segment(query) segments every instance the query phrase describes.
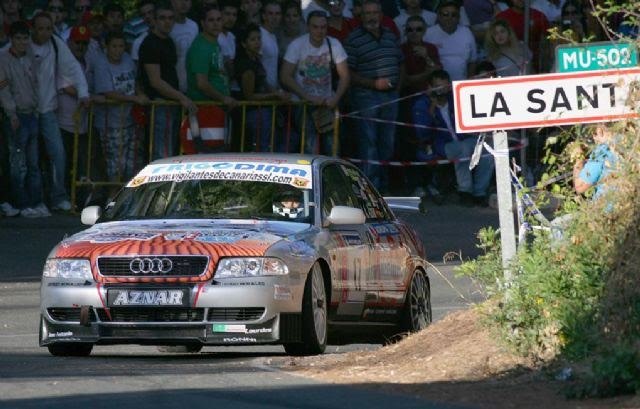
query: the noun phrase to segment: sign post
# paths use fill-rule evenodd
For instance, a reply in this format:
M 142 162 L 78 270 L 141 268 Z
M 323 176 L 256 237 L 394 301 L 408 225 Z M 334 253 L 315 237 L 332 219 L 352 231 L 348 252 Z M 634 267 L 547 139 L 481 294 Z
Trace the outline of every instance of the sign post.
M 469 133 L 505 130 L 612 121 L 640 117 L 634 107 L 629 104 L 640 91 L 640 67 L 628 69 L 535 75 L 458 81 L 453 82 L 456 130 L 461 133 Z M 505 132 L 494 132 L 496 172 L 503 265 L 507 282 L 510 278 L 507 266 L 515 254 L 515 232 L 513 220 L 513 205 L 508 156 L 501 154 L 508 150 Z

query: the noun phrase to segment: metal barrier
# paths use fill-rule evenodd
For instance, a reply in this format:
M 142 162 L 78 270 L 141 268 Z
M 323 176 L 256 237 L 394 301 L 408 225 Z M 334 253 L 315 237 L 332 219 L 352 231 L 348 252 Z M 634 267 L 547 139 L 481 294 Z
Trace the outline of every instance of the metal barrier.
M 225 150 L 229 150 L 236 142 L 234 136 L 239 137 L 237 152 L 250 151 L 247 141 L 252 137 L 248 133 L 248 128 L 253 124 L 248 123 L 247 113 L 254 109 L 270 109 L 270 131 L 269 150 L 264 150 L 260 143 L 250 144 L 263 151 L 278 152 L 288 151 L 290 140 L 293 134 L 299 144 L 299 152 L 304 153 L 307 140 L 307 122 L 310 116 L 309 111 L 318 107 L 302 102 L 262 101 L 240 101 L 234 110 L 225 110 L 220 102 L 194 102 L 198 106 L 219 106 L 224 110 L 227 117 L 225 128 Z M 91 103 L 88 112 L 88 120 L 86 152 L 86 160 L 83 175 L 79 178 L 80 138 L 80 115 L 76 115 L 76 123 L 74 135 L 70 188 L 71 204 L 76 205 L 78 189 L 83 186 L 98 187 L 119 187 L 128 180 L 128 175 L 119 174 L 117 180 L 103 180 L 103 175 L 97 174 L 96 163 L 97 158 L 93 157 L 98 127 L 95 123 L 95 108 L 101 105 L 107 106 L 116 105 L 121 106 L 121 112 L 125 112 L 125 107 L 132 104 L 107 100 Z M 147 146 L 145 150 L 149 158 L 143 162 L 151 161 L 153 156 L 156 107 L 174 106 L 178 108 L 179 103 L 172 101 L 153 101 L 146 108 L 149 113 L 146 127 L 138 123 L 135 130 L 142 141 L 147 137 Z M 332 134 L 332 144 L 331 155 L 337 156 L 340 132 L 340 116 L 337 108 L 333 113 L 331 130 Z M 278 115 L 284 115 L 287 126 L 286 132 L 287 140 L 283 150 L 277 146 L 282 132 L 276 128 Z M 310 153 L 318 153 L 320 146 L 319 142 L 321 133 L 317 132 L 314 149 Z M 179 118 L 179 125 L 188 118 L 185 111 L 181 106 Z M 120 146 L 122 146 L 123 126 L 122 120 L 119 126 Z M 228 119 L 234 117 L 239 120 L 239 125 Z M 105 109 L 107 117 L 104 124 L 109 122 L 108 117 L 109 109 Z M 178 135 L 170 135 L 177 141 L 181 140 Z M 180 147 L 179 154 L 183 154 L 181 142 L 177 142 Z M 258 142 L 260 135 L 256 134 L 254 140 Z M 239 132 L 235 132 L 236 125 L 240 126 Z M 103 146 L 102 153 L 104 158 L 106 152 Z M 295 134 L 299 128 L 299 136 Z M 300 120 L 296 117 L 298 113 Z M 322 135 L 329 133 L 325 131 Z

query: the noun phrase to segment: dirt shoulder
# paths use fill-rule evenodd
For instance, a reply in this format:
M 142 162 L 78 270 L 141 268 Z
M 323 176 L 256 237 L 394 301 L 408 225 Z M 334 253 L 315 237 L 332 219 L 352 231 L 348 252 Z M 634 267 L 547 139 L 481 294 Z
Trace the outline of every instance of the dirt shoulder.
M 616 408 L 640 408 L 640 396 L 600 400 L 568 400 L 561 394 L 562 382 L 556 380 L 532 361 L 508 352 L 491 337 L 489 331 L 478 323 L 478 313 L 473 309 L 450 314 L 420 333 L 410 335 L 400 342 L 369 352 L 355 352 L 299 358 L 288 358 L 282 363 L 283 369 L 305 376 L 333 383 L 355 385 L 404 393 L 433 401 L 479 408 L 543 408 L 548 409 L 563 408 L 584 408 L 593 409 Z

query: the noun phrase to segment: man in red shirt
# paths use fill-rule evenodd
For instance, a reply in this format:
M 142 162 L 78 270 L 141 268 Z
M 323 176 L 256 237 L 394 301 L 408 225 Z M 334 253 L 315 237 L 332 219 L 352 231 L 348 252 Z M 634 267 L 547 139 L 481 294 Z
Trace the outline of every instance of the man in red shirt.
M 534 71 L 541 72 L 548 70 L 548 64 L 542 61 L 543 52 L 541 52 L 549 26 L 548 20 L 543 13 L 531 7 L 530 9 L 529 48 L 533 51 L 533 57 L 532 66 Z M 520 41 L 524 40 L 525 21 L 524 20 L 524 0 L 512 0 L 509 8 L 497 14 L 495 19 L 506 21 L 512 28 Z
M 345 5 L 344 0 L 328 0 L 329 12 L 327 32 L 328 36 L 336 38 L 342 43 L 353 29 L 358 26 L 358 22 L 354 19 L 344 17 L 343 12 Z
M 433 44 L 423 41 L 423 37 L 426 30 L 426 23 L 421 16 L 412 16 L 407 19 L 405 26 L 405 33 L 407 41 L 401 45 L 405 60 L 405 67 L 406 71 L 405 84 L 403 91 L 405 95 L 412 94 L 426 90 L 428 86 L 428 78 L 431 72 L 442 68 L 437 47 Z

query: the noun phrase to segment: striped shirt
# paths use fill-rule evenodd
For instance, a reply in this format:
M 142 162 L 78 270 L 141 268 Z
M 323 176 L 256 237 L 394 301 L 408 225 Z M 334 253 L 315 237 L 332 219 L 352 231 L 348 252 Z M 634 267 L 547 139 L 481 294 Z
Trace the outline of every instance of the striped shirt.
M 389 78 L 394 88 L 398 84 L 400 77 L 400 67 L 403 62 L 403 55 L 396 35 L 390 30 L 381 26 L 381 35 L 379 39 L 373 36 L 371 33 L 360 26 L 355 29 L 350 33 L 345 42 L 344 47 L 348 55 L 347 63 L 350 69 L 363 77 L 371 79 L 382 78 Z

